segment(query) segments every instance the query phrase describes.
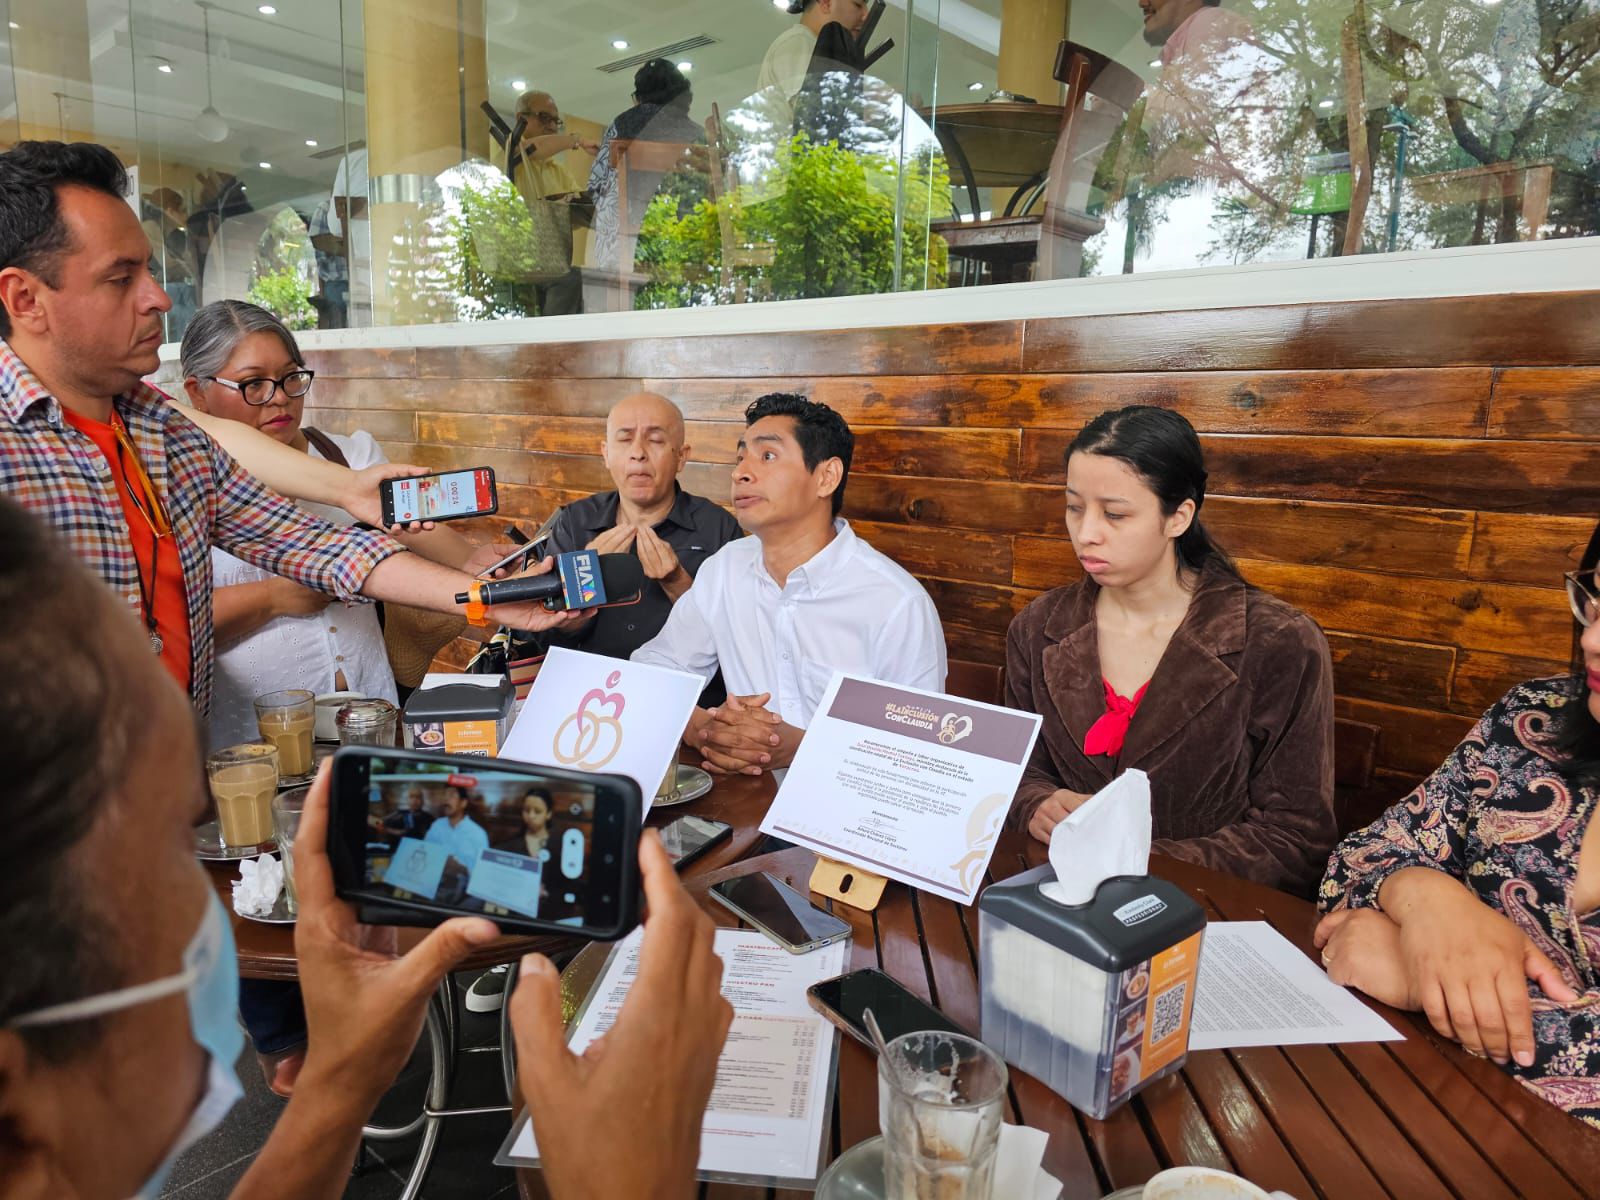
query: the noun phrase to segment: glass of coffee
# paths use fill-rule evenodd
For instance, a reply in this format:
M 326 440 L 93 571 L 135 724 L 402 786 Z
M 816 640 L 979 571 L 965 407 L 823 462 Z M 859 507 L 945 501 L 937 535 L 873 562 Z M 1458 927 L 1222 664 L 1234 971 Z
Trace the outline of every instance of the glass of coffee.
M 289 913 L 294 916 L 298 909 L 293 850 L 310 787 L 297 787 L 278 793 L 271 802 L 272 822 L 284 871 L 284 880 Z
M 280 784 L 308 783 L 314 772 L 313 746 L 315 726 L 315 695 L 310 690 L 283 690 L 257 697 L 254 703 L 261 737 L 277 748 L 279 758 Z
M 879 1060 L 879 1118 L 884 1140 L 885 1196 L 897 1200 L 923 1200 L 924 1196 L 948 1200 L 990 1200 L 1007 1082 L 1007 1067 L 986 1045 L 970 1037 L 939 1031 L 909 1033 L 892 1040 Z
M 255 742 L 236 745 L 211 753 L 206 760 L 208 780 L 217 811 L 222 843 L 229 852 L 250 850 L 271 841 L 273 836 L 272 800 L 278 789 L 279 758 L 277 749 L 271 743 Z

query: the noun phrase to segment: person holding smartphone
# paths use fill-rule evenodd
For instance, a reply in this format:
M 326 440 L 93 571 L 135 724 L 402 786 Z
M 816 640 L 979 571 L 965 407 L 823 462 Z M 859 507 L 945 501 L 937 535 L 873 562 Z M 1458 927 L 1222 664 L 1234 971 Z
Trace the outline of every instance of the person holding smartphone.
M 153 656 L 134 617 L 44 524 L 0 496 L 0 601 L 11 618 L 0 624 L 0 653 L 21 678 L 50 678 L 50 688 L 0 688 L 0 722 L 31 731 L 13 749 L 0 795 L 0 947 L 0 1200 L 155 1198 L 177 1157 L 218 1125 L 241 1094 L 232 1064 L 241 1046 L 232 1006 L 237 966 L 229 922 L 207 873 L 193 856 L 192 826 L 205 807 L 196 724 L 184 694 Z M 604 1196 L 692 1196 L 702 1120 L 733 1011 L 722 996 L 711 921 L 681 887 L 653 832 L 638 851 L 648 911 L 639 976 L 611 1031 L 579 1057 L 566 1050 L 558 971 L 542 956 L 526 957 L 510 1016 L 519 1051 L 519 1086 L 542 1144 L 546 1183 L 556 1200 Z M 314 1038 L 299 1086 L 231 1196 L 236 1200 L 331 1200 L 343 1194 L 366 1120 L 411 1053 L 438 982 L 465 956 L 498 936 L 492 921 L 470 917 L 447 920 L 400 958 L 336 896 L 327 854 L 328 774 L 312 788 L 295 851 L 300 913 L 293 938 Z M 629 1154 L 608 1153 L 612 1129 L 629 1130 Z

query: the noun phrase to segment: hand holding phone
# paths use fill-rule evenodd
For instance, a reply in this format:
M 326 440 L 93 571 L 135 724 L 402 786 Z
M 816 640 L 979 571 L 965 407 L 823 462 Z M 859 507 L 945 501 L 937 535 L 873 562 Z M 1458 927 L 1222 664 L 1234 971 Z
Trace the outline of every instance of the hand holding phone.
M 712 897 L 792 953 L 805 953 L 851 936 L 851 928 L 848 923 L 812 904 L 806 897 L 768 873 L 761 872 L 726 880 L 710 888 Z
M 488 466 L 389 479 L 379 485 L 384 527 L 420 521 L 445 521 L 492 514 L 499 510 L 493 469 Z
M 576 772 L 487 758 L 349 745 L 334 755 L 332 801 L 327 843 L 338 895 L 361 904 L 363 921 L 431 926 L 456 915 L 486 916 L 508 931 L 564 933 L 607 941 L 623 935 L 637 923 L 638 887 L 637 845 L 642 801 L 637 784 L 627 777 Z

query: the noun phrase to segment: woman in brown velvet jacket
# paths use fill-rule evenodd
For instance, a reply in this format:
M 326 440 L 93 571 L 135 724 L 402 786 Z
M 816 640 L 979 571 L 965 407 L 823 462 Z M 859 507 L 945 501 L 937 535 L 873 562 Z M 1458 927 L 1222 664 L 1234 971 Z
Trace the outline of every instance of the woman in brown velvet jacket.
M 1310 891 L 1334 842 L 1331 665 L 1325 636 L 1307 615 L 1245 582 L 1197 520 L 1206 479 L 1199 439 L 1184 417 L 1167 409 L 1137 406 L 1101 414 L 1067 448 L 1067 529 L 1086 578 L 1038 597 L 1016 617 L 1008 632 L 1006 703 L 1043 716 L 1042 731 L 1014 801 L 1012 818 L 1042 842 L 1065 816 L 1124 770 L 1138 767 L 1150 776 L 1156 851 L 1286 890 Z

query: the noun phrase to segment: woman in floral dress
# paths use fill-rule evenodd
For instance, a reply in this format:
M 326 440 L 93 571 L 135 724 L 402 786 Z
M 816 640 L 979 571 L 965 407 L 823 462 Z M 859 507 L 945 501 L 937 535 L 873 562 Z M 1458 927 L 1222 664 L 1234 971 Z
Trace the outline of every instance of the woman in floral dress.
M 1397 1007 L 1424 1011 L 1437 1031 L 1492 1059 L 1545 1100 L 1600 1126 L 1600 835 L 1590 820 L 1600 795 L 1600 625 L 1599 528 L 1577 570 L 1565 578 L 1581 634 L 1576 673 L 1517 685 L 1493 706 L 1445 762 L 1416 791 L 1334 849 L 1318 897 L 1325 915 L 1315 935 L 1331 978 Z

